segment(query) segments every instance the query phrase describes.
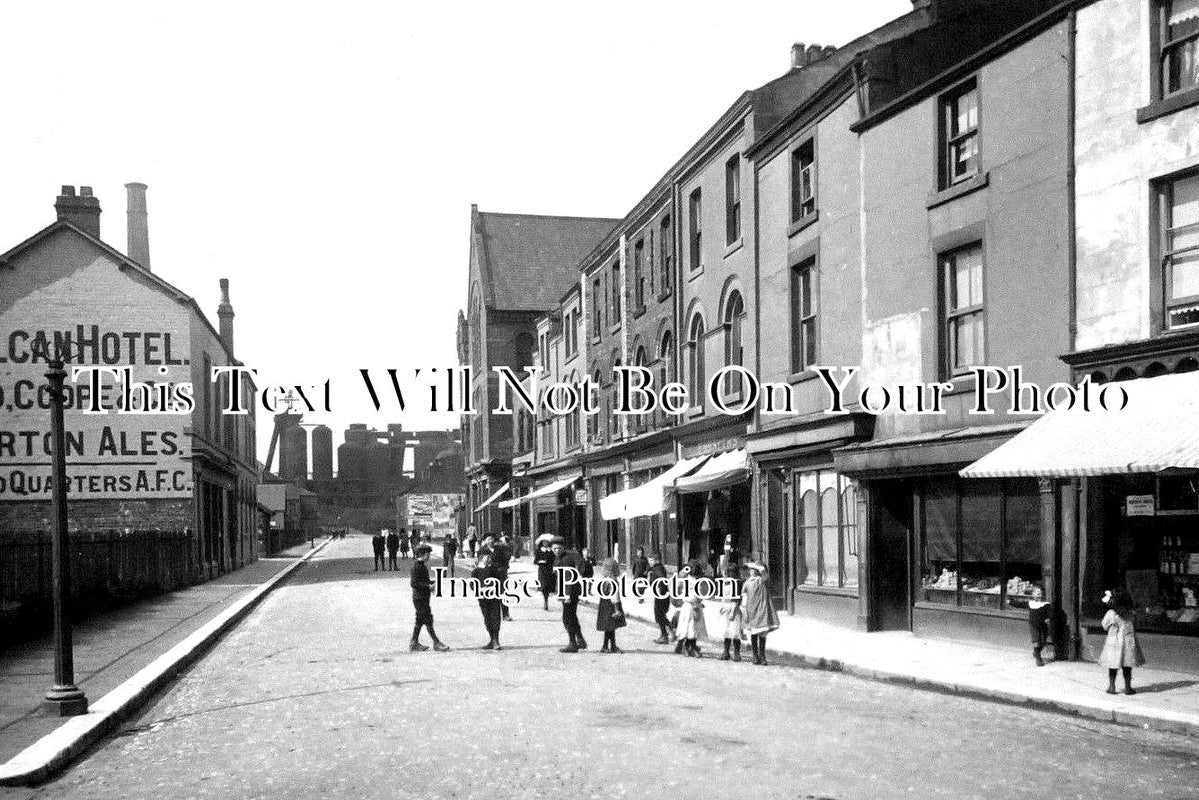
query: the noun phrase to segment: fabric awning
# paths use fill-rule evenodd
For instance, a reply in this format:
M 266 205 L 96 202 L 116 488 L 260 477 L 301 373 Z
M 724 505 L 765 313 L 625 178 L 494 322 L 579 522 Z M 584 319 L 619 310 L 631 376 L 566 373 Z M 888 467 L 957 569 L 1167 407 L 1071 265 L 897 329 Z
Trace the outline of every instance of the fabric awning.
M 703 463 L 708 457 L 702 456 L 678 461 L 664 472 L 642 485 L 615 493 L 600 500 L 601 514 L 604 520 L 629 519 L 645 516 L 652 516 L 662 512 L 665 507 L 665 492 L 673 487 L 675 479 L 688 475 Z
M 1199 371 L 1123 382 L 1109 385 L 1124 387 L 1129 397 L 1126 409 L 1114 410 L 1122 399 L 1117 391 L 1106 392 L 1112 410 L 1099 409 L 1095 401 L 1098 387 L 1091 387 L 1092 410 L 1060 410 L 1047 413 L 1023 431 L 959 473 L 966 478 L 1032 477 L 1067 477 L 1158 472 L 1169 469 L 1199 469 Z
M 505 483 L 501 488 L 488 498 L 481 504 L 474 509 L 475 514 L 490 505 L 494 502 L 509 489 L 511 483 Z
M 582 472 L 577 472 L 565 477 L 554 481 L 521 497 L 503 501 L 498 504 L 500 508 L 510 508 L 522 503 L 530 501 L 540 497 L 553 494 L 580 479 L 582 476 Z
M 723 488 L 747 481 L 749 477 L 749 464 L 747 452 L 743 447 L 735 450 L 724 452 L 712 457 L 690 476 L 677 479 L 674 484 L 676 490 L 682 494 L 702 492 Z

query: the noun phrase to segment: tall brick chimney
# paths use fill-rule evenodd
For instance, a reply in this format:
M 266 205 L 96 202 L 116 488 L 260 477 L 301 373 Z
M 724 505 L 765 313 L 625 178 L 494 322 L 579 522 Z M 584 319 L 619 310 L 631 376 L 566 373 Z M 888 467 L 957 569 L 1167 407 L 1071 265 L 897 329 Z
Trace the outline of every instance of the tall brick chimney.
M 73 185 L 63 185 L 55 204 L 58 220 L 67 222 L 98 239 L 100 235 L 100 226 L 99 221 L 101 210 L 98 199 L 93 195 L 92 186 L 80 186 L 78 196 Z
M 146 197 L 147 185 L 139 182 L 126 183 L 127 195 L 127 256 L 149 271 L 150 267 Z
M 218 308 L 219 328 L 219 334 L 232 357 L 234 351 L 234 344 L 233 321 L 235 314 L 229 298 L 229 280 L 225 278 L 220 278 L 221 302 Z

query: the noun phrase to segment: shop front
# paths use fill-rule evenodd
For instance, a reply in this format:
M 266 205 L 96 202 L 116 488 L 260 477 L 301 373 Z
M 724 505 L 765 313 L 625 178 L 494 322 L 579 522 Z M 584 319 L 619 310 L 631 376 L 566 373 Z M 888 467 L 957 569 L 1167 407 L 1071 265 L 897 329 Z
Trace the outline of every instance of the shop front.
M 626 526 L 628 540 L 627 552 L 635 553 L 637 548 L 643 548 L 647 554 L 655 552 L 662 554 L 665 562 L 677 565 L 678 545 L 677 526 L 671 518 L 675 503 L 671 502 L 675 479 L 689 475 L 707 461 L 707 456 L 679 460 L 671 466 L 654 469 L 634 475 L 639 479 L 631 488 L 610 494 L 600 502 L 600 512 L 605 525 Z
M 1046 504 L 1053 508 L 1055 500 L 1036 479 L 966 480 L 957 471 L 999 447 L 1026 426 L 1022 424 L 952 429 L 898 439 L 845 446 L 834 451 L 836 473 L 819 473 L 806 484 L 820 491 L 807 506 L 818 512 L 821 530 L 836 509 L 839 524 L 851 529 L 841 533 L 843 543 L 856 531 L 860 547 L 855 556 L 859 576 L 860 606 L 866 630 L 910 630 L 919 635 L 989 642 L 1024 648 L 1028 643 L 1028 600 L 1048 593 L 1047 578 L 1053 572 L 1057 549 L 1057 514 L 1044 515 Z M 856 512 L 848 498 L 833 504 L 833 474 L 846 483 L 841 493 L 857 497 Z M 823 574 L 837 574 L 834 565 L 815 560 Z M 805 578 L 813 565 L 804 565 Z
M 679 565 L 695 560 L 705 563 L 710 575 L 716 572 L 718 560 L 728 538 L 731 542 L 740 564 L 754 556 L 752 544 L 750 472 L 747 452 L 743 447 L 713 455 L 691 474 L 674 480 L 678 524 L 680 533 L 675 556 Z
M 581 504 L 576 501 L 576 489 L 581 486 L 582 473 L 575 471 L 540 484 L 521 496 L 499 501 L 496 505 L 502 509 L 511 511 L 514 516 L 524 514 L 528 518 L 527 528 L 532 534 L 534 540 L 545 534 L 562 536 L 570 548 L 581 548 L 586 546 L 586 498 Z
M 1051 511 L 1061 518 L 1061 591 L 1045 593 L 1061 606 L 1072 655 L 1091 661 L 1097 657 L 1105 636 L 1099 623 L 1106 609 L 1101 600 L 1106 590 L 1126 590 L 1133 600 L 1138 636 L 1153 666 L 1199 674 L 1199 371 L 1119 382 L 1129 398 L 1124 408 L 1056 411 L 1047 414 L 1002 447 L 961 471 L 967 482 L 998 478 L 1036 478 L 1061 500 Z
M 862 564 L 859 520 L 863 503 L 857 481 L 835 472 L 832 449 L 869 438 L 874 422 L 870 415 L 850 415 L 839 417 L 823 417 L 796 425 L 779 426 L 749 436 L 747 447 L 753 460 L 757 499 L 755 551 L 765 558 L 772 594 L 780 611 L 854 628 L 862 626 L 859 591 Z

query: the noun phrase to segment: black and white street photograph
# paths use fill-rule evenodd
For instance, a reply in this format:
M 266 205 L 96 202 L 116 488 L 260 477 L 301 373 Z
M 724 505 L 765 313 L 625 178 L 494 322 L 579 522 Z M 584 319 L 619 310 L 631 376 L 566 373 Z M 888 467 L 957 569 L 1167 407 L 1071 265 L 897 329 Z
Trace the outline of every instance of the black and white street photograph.
M 1199 798 L 1199 0 L 817 0 L 393 3 L 66 1 L 2 7 L 0 166 L 0 800 L 714 798 L 785 800 Z

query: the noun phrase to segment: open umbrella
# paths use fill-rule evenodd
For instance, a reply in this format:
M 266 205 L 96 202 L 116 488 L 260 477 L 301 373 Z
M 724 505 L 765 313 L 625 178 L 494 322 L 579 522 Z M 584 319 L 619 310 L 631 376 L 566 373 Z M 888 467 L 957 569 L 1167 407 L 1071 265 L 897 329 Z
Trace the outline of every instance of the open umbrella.
M 543 541 L 547 541 L 551 540 L 555 538 L 554 534 L 547 533 L 543 533 L 536 538 L 535 543 L 540 543 Z

